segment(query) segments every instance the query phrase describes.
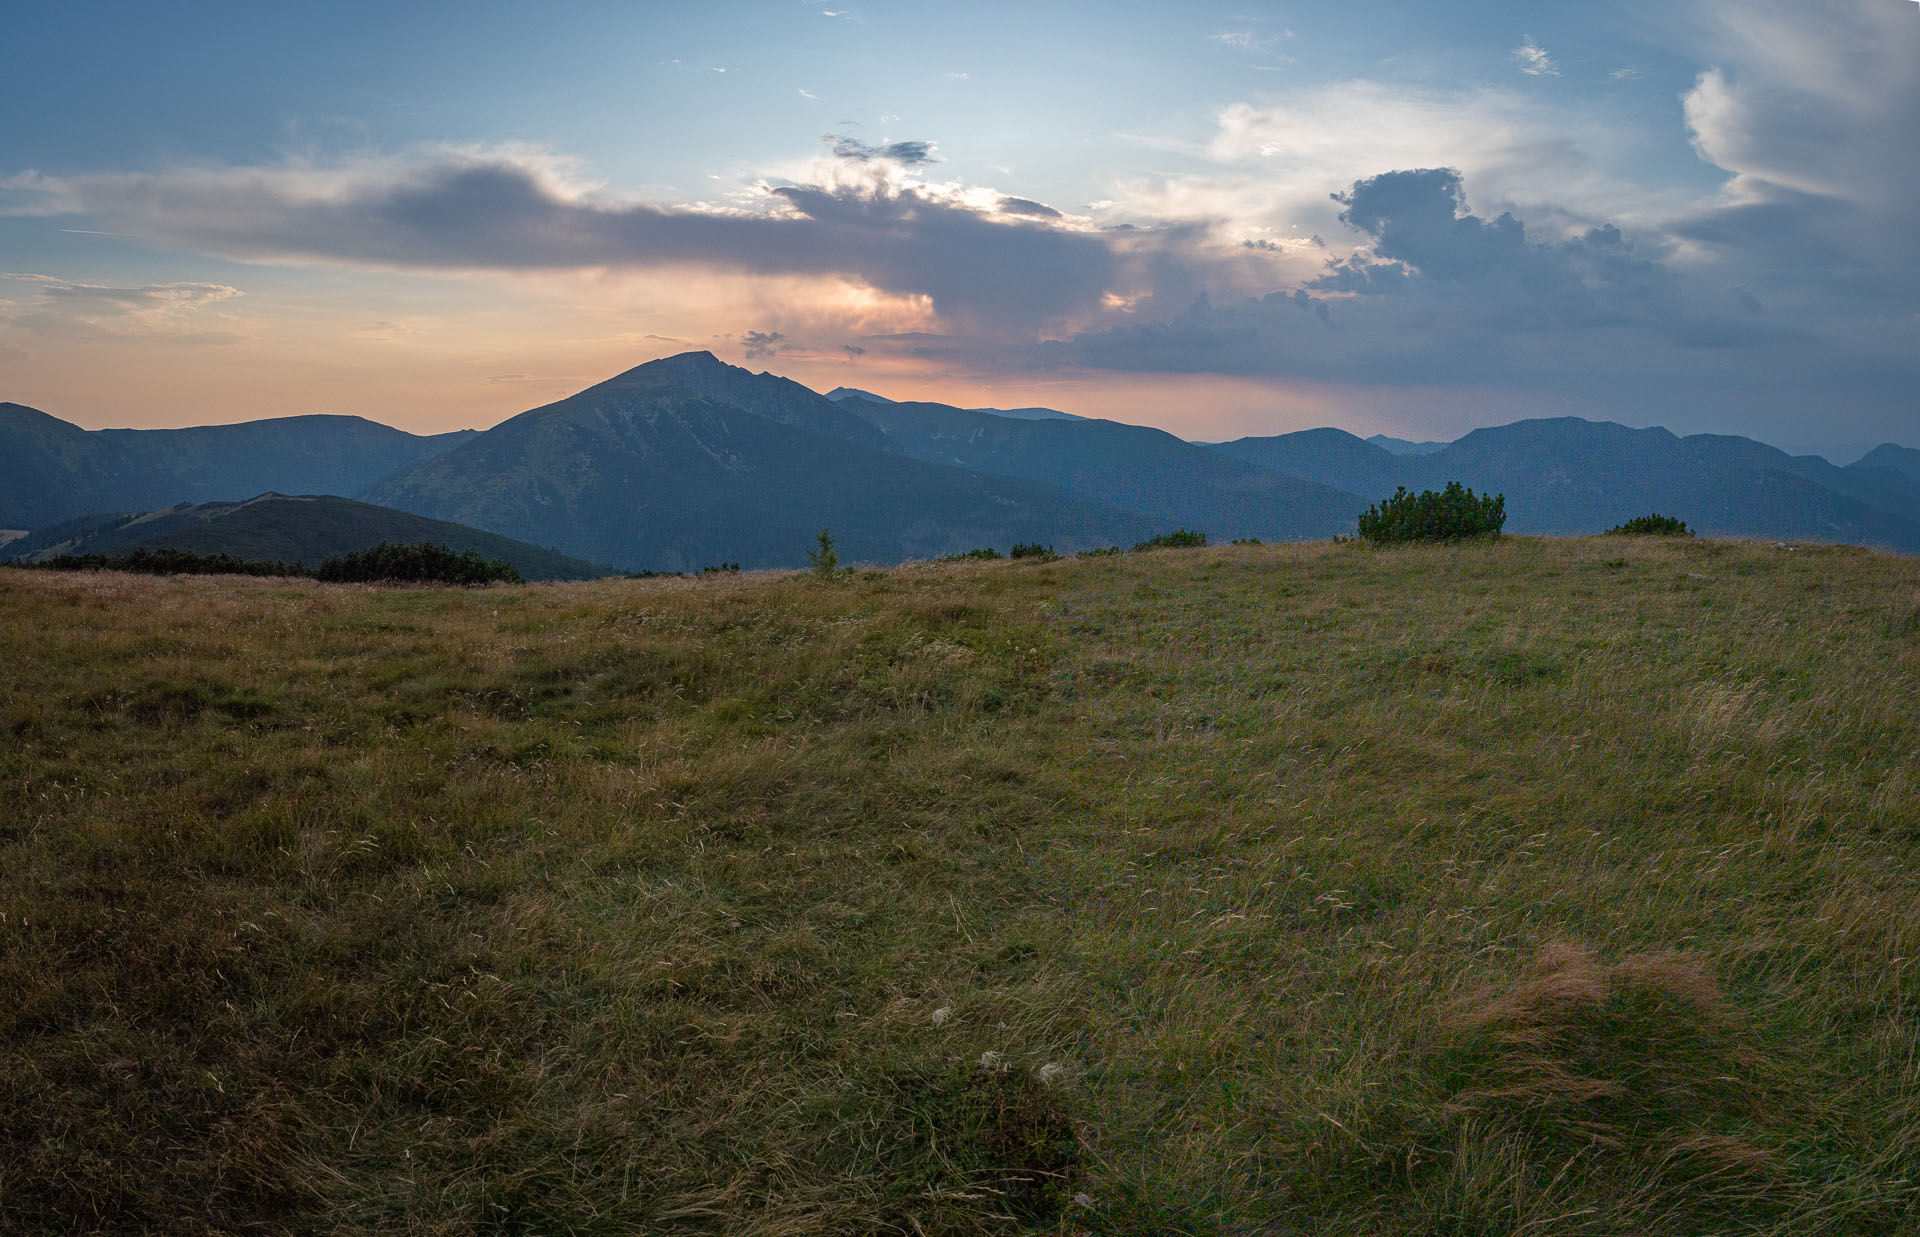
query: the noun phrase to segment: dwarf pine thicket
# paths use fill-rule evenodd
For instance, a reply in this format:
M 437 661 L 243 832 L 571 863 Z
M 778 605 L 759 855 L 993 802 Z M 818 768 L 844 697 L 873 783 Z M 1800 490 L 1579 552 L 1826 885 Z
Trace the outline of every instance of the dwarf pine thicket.
M 561 1232 L 1892 1234 L 1920 1229 L 1920 970 L 1919 804 L 1920 562 L 1859 551 L 1671 538 L 1501 539 L 1446 545 L 1302 544 L 899 567 L 864 573 L 736 573 L 476 590 L 341 588 L 307 580 L 0 572 L 0 788 L 0 1214 L 18 1231 Z
M 1457 482 L 1449 482 L 1443 491 L 1425 490 L 1415 494 L 1400 485 L 1394 495 L 1373 505 L 1358 517 L 1358 537 L 1380 545 L 1419 541 L 1455 541 L 1483 537 L 1498 537 L 1505 521 L 1504 495 L 1477 495 Z

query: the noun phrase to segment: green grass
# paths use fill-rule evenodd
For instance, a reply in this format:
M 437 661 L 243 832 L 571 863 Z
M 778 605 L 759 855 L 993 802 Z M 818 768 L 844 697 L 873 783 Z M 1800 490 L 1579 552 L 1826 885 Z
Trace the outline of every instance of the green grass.
M 0 1227 L 21 1231 L 1450 1233 L 1906 1233 L 1920 1226 L 1919 820 L 1913 754 L 1920 746 L 1920 563 L 1855 551 L 1691 542 L 1511 539 L 1467 547 L 1255 546 L 1039 563 L 971 562 L 824 580 L 754 575 L 460 591 L 330 587 L 306 582 L 1 573 L 0 793 Z

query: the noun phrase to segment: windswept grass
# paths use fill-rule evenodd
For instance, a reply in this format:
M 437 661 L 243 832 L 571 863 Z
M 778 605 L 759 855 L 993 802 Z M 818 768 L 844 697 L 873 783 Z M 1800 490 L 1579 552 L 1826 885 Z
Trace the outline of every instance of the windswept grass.
M 0 574 L 0 793 L 0 1227 L 13 1231 L 1461 1233 L 1904 1233 L 1920 1227 L 1920 1022 L 1916 688 L 1920 688 L 1920 565 L 1854 551 L 1687 542 L 1511 539 L 1468 547 L 1240 546 L 1181 554 L 943 565 L 816 581 L 753 574 L 453 592 L 226 579 Z

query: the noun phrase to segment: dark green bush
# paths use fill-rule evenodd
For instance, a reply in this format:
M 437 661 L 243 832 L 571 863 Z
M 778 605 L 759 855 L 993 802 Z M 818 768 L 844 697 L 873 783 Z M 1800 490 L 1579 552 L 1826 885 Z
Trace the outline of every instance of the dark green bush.
M 1259 546 L 1263 544 L 1260 538 L 1254 537 L 1243 538 L 1235 539 L 1230 543 L 1235 546 Z
M 1207 546 L 1207 533 L 1184 529 L 1180 529 L 1170 533 L 1163 534 L 1137 544 L 1132 548 L 1136 552 L 1166 548 L 1194 548 Z
M 1607 535 L 1648 535 L 1690 537 L 1695 536 L 1685 523 L 1677 518 L 1655 513 L 1635 518 L 1607 530 Z
M 724 562 L 722 563 L 701 567 L 696 574 L 701 576 L 717 574 L 738 574 L 741 566 L 736 562 Z
M 1449 542 L 1481 537 L 1497 537 L 1505 520 L 1504 495 L 1478 496 L 1457 482 L 1449 482 L 1443 492 L 1428 490 L 1413 494 L 1402 485 L 1393 496 L 1368 508 L 1358 518 L 1358 535 L 1364 540 L 1379 544 L 1425 541 Z
M 1076 557 L 1082 558 L 1110 556 L 1122 553 L 1117 545 L 1105 547 L 1090 549 L 1077 552 Z
M 1009 557 L 1016 560 L 1032 558 L 1042 561 L 1053 561 L 1060 557 L 1051 546 L 1038 543 L 1017 543 L 1010 549 Z
M 471 550 L 456 552 L 438 543 L 394 544 L 383 542 L 373 547 L 328 558 L 314 573 L 315 578 L 327 582 L 409 582 L 478 585 L 495 582 L 522 583 L 518 569 L 504 560 L 488 559 Z
M 983 547 L 945 556 L 936 561 L 943 562 L 956 562 L 970 560 L 999 560 L 1002 556 L 996 549 L 989 547 Z
M 120 554 L 92 554 L 60 556 L 40 563 L 21 563 L 17 565 L 59 570 L 109 570 L 158 575 L 183 574 L 232 574 L 256 576 L 305 576 L 311 574 L 302 564 L 246 559 L 227 554 L 202 554 L 162 547 L 157 549 L 143 548 Z

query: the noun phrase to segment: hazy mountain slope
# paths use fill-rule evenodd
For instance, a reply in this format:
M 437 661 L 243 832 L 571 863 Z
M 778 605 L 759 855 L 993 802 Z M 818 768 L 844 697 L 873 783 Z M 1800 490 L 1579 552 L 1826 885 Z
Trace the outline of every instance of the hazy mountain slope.
M 32 529 L 92 512 L 155 506 L 165 504 L 166 480 L 121 443 L 101 437 L 45 413 L 19 404 L 0 403 L 0 527 Z
M 473 528 L 333 496 L 265 494 L 239 503 L 184 504 L 138 515 L 88 516 L 63 523 L 0 549 L 6 557 L 33 559 L 69 554 L 117 554 L 139 549 L 171 548 L 203 554 L 228 554 L 257 560 L 300 562 L 312 567 L 329 557 L 379 544 L 429 541 L 511 562 L 526 579 L 588 579 L 608 574 L 607 569 L 530 544 Z
M 429 436 L 416 435 L 355 416 L 305 415 L 232 424 L 175 429 L 94 431 L 104 439 L 121 443 L 158 473 L 178 481 L 174 500 L 192 502 L 235 500 L 266 492 L 352 496 L 393 474 L 440 453 L 473 436 L 472 430 Z
M 1920 483 L 1920 450 L 1885 442 L 1843 471 L 1867 468 L 1891 468 Z
M 1751 439 L 1721 435 L 1677 436 L 1664 429 L 1640 429 L 1573 418 L 1551 418 L 1477 430 L 1429 455 L 1400 457 L 1334 429 L 1220 443 L 1214 450 L 1304 479 L 1352 488 L 1371 497 L 1389 494 L 1395 485 L 1435 489 L 1457 480 L 1477 490 L 1505 493 L 1509 532 L 1557 534 L 1593 533 L 1651 511 L 1674 515 L 1711 534 L 1851 540 L 1920 551 L 1920 487 L 1890 467 L 1837 468 L 1820 457 L 1795 457 Z
M 354 495 L 388 475 L 432 457 L 472 435 L 472 431 L 430 436 L 415 435 L 352 416 L 305 416 L 184 429 L 88 431 L 40 411 L 16 404 L 0 404 L 0 527 L 39 529 L 70 518 L 105 511 L 147 511 L 183 502 L 242 499 L 266 491 Z
M 844 560 L 894 561 L 1025 541 L 1049 542 L 1066 549 L 1139 538 L 1161 529 L 1153 521 L 1075 499 L 1050 486 L 939 467 L 793 423 L 818 419 L 819 406 L 838 412 L 828 400 L 782 380 L 742 382 L 698 359 L 692 377 L 708 390 L 733 391 L 784 417 L 780 422 L 728 405 L 672 379 L 687 370 L 673 359 L 641 368 L 551 405 L 522 414 L 379 486 L 368 495 L 371 500 L 532 540 L 626 569 L 684 570 L 726 560 L 754 566 L 803 565 L 818 529 L 831 526 Z M 878 431 L 862 421 L 854 432 L 878 439 Z
M 877 404 L 860 399 L 843 403 L 881 428 L 898 449 L 914 458 L 998 475 L 1046 482 L 1103 503 L 1143 513 L 1163 524 L 1177 524 L 1206 531 L 1216 539 L 1251 536 L 1269 539 L 1313 538 L 1348 530 L 1365 503 L 1337 488 L 1287 477 L 1215 453 L 1160 430 L 1100 420 L 1020 420 L 933 403 Z
M 1449 479 L 1506 493 L 1509 528 L 1516 532 L 1591 533 L 1652 510 L 1675 515 L 1707 531 L 1729 535 L 1796 536 L 1893 545 L 1903 549 L 1920 549 L 1920 523 L 1903 510 L 1885 511 L 1823 485 L 1818 478 L 1842 471 L 1815 456 L 1798 459 L 1753 440 L 1723 435 L 1676 436 L 1663 429 L 1630 429 L 1616 424 L 1563 418 L 1532 420 L 1472 432 L 1437 454 L 1414 461 L 1416 483 L 1436 487 Z M 1781 484 L 1769 477 L 1799 475 L 1813 487 Z
M 1379 446 L 1396 455 L 1422 455 L 1431 454 L 1444 448 L 1448 444 L 1443 441 L 1426 440 L 1420 441 L 1413 441 L 1377 433 L 1367 437 L 1364 441 Z
M 1374 499 L 1388 494 L 1412 475 L 1410 461 L 1386 448 L 1337 428 L 1320 428 L 1275 436 L 1251 437 L 1209 446 L 1211 451 L 1292 476 L 1329 485 Z

